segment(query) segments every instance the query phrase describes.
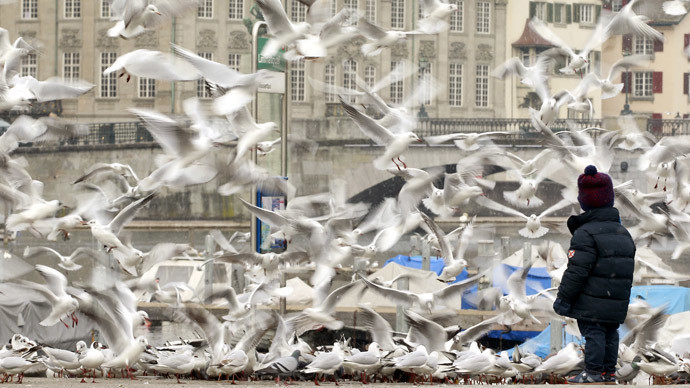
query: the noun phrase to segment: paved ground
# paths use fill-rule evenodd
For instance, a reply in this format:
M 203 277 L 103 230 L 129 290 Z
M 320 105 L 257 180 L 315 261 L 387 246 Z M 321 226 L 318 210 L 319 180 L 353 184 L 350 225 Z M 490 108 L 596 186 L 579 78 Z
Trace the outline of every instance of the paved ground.
M 120 388 L 150 386 L 153 387 L 159 387 L 176 385 L 175 379 L 140 378 L 134 381 L 122 379 L 97 380 L 97 387 L 102 388 Z M 87 384 L 80 384 L 80 379 L 69 379 L 35 378 L 25 377 L 23 385 L 27 387 L 48 387 L 81 388 L 87 386 Z M 184 380 L 186 387 L 193 388 L 199 387 L 200 388 L 211 387 L 215 388 L 226 387 L 248 387 L 267 388 L 277 386 L 272 381 L 252 382 L 241 382 L 234 386 L 230 385 L 228 382 Z M 379 388 L 408 388 L 413 387 L 413 384 L 371 384 Z M 349 387 L 360 387 L 364 385 L 359 383 L 343 382 L 340 386 Z M 295 386 L 304 387 L 312 387 L 315 385 L 310 382 L 301 382 Z M 526 387 L 539 387 L 539 385 L 534 386 L 526 385 L 511 385 L 511 387 L 521 388 Z M 334 383 L 330 382 L 321 384 L 325 387 L 334 387 Z M 690 388 L 690 385 L 677 385 L 677 387 L 686 387 Z M 574 385 L 568 385 L 568 387 L 578 387 Z M 446 386 L 444 385 L 434 384 L 437 386 Z M 610 387 L 602 385 L 601 387 Z M 589 385 L 586 387 L 593 387 Z

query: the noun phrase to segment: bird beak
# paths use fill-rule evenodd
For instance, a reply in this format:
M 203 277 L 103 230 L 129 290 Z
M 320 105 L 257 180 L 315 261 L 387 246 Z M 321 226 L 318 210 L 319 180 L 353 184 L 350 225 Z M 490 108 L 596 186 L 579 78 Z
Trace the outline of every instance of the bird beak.
M 157 15 L 161 16 L 163 15 L 159 12 L 155 12 Z
M 417 139 L 416 142 L 421 143 L 424 141 L 421 139 Z
M 79 224 L 83 225 L 87 225 L 89 224 L 85 221 L 83 220 L 79 222 L 81 223 Z
M 151 327 L 152 323 L 150 319 L 148 318 L 144 318 L 144 324 L 147 329 Z

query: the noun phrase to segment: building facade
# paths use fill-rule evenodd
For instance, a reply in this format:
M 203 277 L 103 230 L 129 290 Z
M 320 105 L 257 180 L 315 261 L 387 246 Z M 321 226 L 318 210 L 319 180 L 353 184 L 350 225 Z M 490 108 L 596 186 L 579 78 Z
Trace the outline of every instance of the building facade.
M 22 65 L 22 73 L 44 79 L 54 76 L 85 80 L 96 85 L 92 91 L 78 99 L 62 101 L 63 115 L 83 122 L 132 121 L 128 108 L 151 108 L 167 114 L 181 114 L 183 99 L 194 96 L 210 99 L 203 82 L 171 82 L 133 77 L 129 82 L 115 74 L 103 77 L 102 72 L 120 55 L 138 49 L 170 51 L 169 43 L 173 42 L 206 58 L 229 65 L 245 73 L 251 71 L 251 40 L 248 26 L 256 19 L 258 8 L 249 0 L 201 0 L 199 7 L 131 40 L 107 37 L 107 31 L 112 25 L 108 0 L 64 0 L 56 2 L 41 0 L 18 0 L 13 3 L 0 5 L 0 26 L 9 30 L 11 39 L 21 36 L 39 47 L 38 53 L 27 58 Z M 413 94 L 421 95 L 409 105 L 417 113 L 423 104 L 428 117 L 445 118 L 483 118 L 506 117 L 504 83 L 491 77 L 491 71 L 505 60 L 507 0 L 453 0 L 460 9 L 450 17 L 450 30 L 436 36 L 415 35 L 374 57 L 364 57 L 358 49 L 364 38 L 358 38 L 335 49 L 330 57 L 321 60 L 289 63 L 289 81 L 290 119 L 321 119 L 342 114 L 337 108 L 337 96 L 312 89 L 309 83 L 310 77 L 327 84 L 354 87 L 356 76 L 372 84 L 405 60 L 419 68 L 418 73 L 405 79 L 397 79 L 391 86 L 379 91 L 384 99 L 400 104 Z M 386 29 L 412 30 L 420 16 L 418 0 L 336 0 L 331 13 L 343 7 L 355 8 L 376 24 Z M 306 19 L 306 7 L 295 0 L 288 0 L 286 8 L 289 17 L 296 22 Z M 420 89 L 428 76 L 436 79 L 440 87 L 436 94 Z
M 648 24 L 664 34 L 663 42 L 626 35 L 613 36 L 603 47 L 605 62 L 611 64 L 625 56 L 635 54 L 650 55 L 653 59 L 650 67 L 635 69 L 620 75 L 616 81 L 624 84 L 623 92 L 614 98 L 604 100 L 603 105 L 604 116 L 616 117 L 625 109 L 626 95 L 627 93 L 630 113 L 656 119 L 686 118 L 690 113 L 688 86 L 689 65 L 688 58 L 684 53 L 690 43 L 690 19 L 687 15 L 675 16 L 666 15 L 662 9 L 663 0 L 648 0 L 635 6 L 636 11 L 647 16 L 652 20 Z M 621 5 L 628 2 L 613 1 L 610 5 L 605 3 L 614 12 L 619 10 Z M 608 68 L 603 69 L 608 73 Z
M 582 49 L 594 31 L 602 9 L 601 0 L 545 0 L 541 1 L 509 1 L 507 9 L 510 16 L 507 21 L 506 31 L 507 37 L 506 58 L 517 57 L 527 66 L 535 65 L 537 55 L 553 46 L 550 41 L 541 36 L 529 26 L 528 21 L 535 17 L 541 20 L 558 36 L 576 52 Z M 529 118 L 529 107 L 539 109 L 541 101 L 532 88 L 521 83 L 515 76 L 506 78 L 506 87 L 505 104 L 507 108 L 507 118 Z M 550 93 L 554 94 L 562 90 L 574 91 L 582 77 L 578 74 L 567 75 L 558 71 L 566 64 L 563 59 L 551 64 L 548 72 Z M 593 71 L 600 73 L 601 53 L 598 48 L 589 54 L 589 65 L 583 72 Z M 602 118 L 600 92 L 592 89 L 587 96 L 592 103 L 594 110 L 594 118 Z M 585 114 L 562 107 L 558 118 L 589 118 L 589 113 Z

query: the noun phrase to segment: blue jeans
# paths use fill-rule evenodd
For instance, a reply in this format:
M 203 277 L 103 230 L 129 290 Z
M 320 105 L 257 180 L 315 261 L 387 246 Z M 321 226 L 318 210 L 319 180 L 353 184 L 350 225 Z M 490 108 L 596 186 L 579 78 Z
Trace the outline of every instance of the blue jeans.
M 596 374 L 615 372 L 619 346 L 618 323 L 600 323 L 578 320 L 578 326 L 581 333 L 585 340 L 584 360 L 585 364 L 585 370 L 591 374 Z

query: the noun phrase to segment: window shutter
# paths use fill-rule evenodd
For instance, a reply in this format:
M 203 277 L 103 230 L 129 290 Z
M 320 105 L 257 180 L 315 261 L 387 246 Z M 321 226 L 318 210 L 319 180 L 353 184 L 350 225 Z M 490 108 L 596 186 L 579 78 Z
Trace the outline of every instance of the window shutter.
M 688 75 L 689 77 L 690 73 L 685 72 L 687 73 L 683 73 L 683 93 L 684 95 L 688 95 L 689 90 L 689 80 Z
M 623 7 L 627 5 L 630 1 L 631 0 L 622 0 L 622 5 Z
M 530 1 L 529 6 L 529 18 L 532 19 L 536 14 L 536 6 L 537 6 L 536 2 Z
M 652 92 L 656 94 L 657 93 L 662 93 L 663 91 L 663 73 L 661 72 L 655 72 L 653 73 L 652 86 Z
M 554 21 L 556 21 L 556 16 L 558 16 L 558 23 L 563 23 L 566 21 L 561 18 L 562 14 L 562 12 L 563 4 L 557 3 L 555 3 L 554 8 Z
M 614 0 L 604 0 L 602 3 L 603 9 L 610 11 L 612 10 L 612 1 Z
M 553 21 L 553 8 L 554 8 L 552 3 L 548 3 L 547 6 L 547 14 L 546 16 L 547 22 L 552 23 Z
M 632 51 L 632 34 L 624 34 L 622 38 L 622 49 L 623 55 L 629 55 Z
M 580 5 L 578 4 L 573 4 L 573 20 L 575 23 L 579 23 L 580 21 Z
M 654 40 L 653 49 L 654 52 L 662 52 L 663 50 L 663 45 L 664 47 L 663 41 L 659 40 Z M 663 36 L 663 33 L 662 34 Z
M 595 9 L 595 23 L 598 23 L 601 13 L 601 11 L 602 7 L 599 5 L 597 5 Z
M 684 34 L 684 49 L 686 49 L 690 44 L 690 34 Z
M 625 71 L 621 73 L 621 82 L 623 85 L 623 89 L 621 89 L 621 93 L 628 93 L 628 86 L 630 79 L 630 72 Z
M 572 23 L 572 6 L 569 4 L 567 4 L 566 7 L 566 21 L 564 21 L 568 24 Z

